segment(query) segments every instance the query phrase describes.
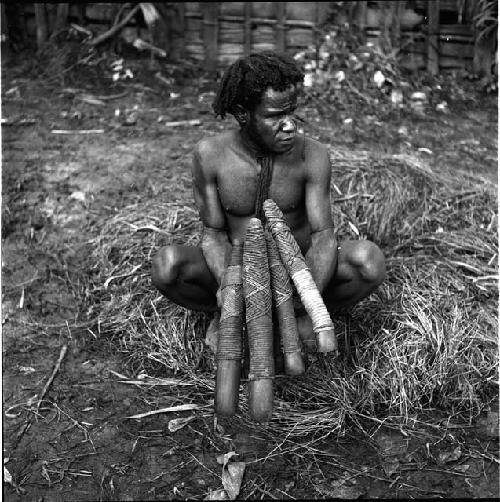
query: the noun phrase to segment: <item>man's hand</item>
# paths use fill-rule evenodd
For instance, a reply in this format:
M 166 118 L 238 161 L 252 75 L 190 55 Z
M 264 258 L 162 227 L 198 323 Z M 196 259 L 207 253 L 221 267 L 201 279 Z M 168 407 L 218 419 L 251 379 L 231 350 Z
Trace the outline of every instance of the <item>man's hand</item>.
M 317 352 L 317 345 L 316 336 L 313 330 L 312 322 L 308 314 L 304 313 L 304 314 L 296 317 L 297 326 L 300 338 L 302 343 L 308 352 Z
M 218 305 L 219 311 L 222 307 L 222 288 L 220 285 L 216 293 L 217 307 Z

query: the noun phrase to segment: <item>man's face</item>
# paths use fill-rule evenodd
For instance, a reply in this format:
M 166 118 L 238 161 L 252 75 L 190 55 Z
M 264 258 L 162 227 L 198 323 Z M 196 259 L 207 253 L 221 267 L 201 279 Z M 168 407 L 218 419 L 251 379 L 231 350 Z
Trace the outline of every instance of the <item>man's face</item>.
M 298 92 L 295 86 L 290 86 L 286 91 L 277 91 L 269 87 L 263 95 L 261 100 L 254 109 L 248 112 L 248 123 L 243 127 L 252 140 L 263 149 L 275 153 L 283 153 L 289 150 L 293 147 L 294 139 L 297 133 L 297 125 L 294 117 L 294 113 L 297 107 L 297 98 Z

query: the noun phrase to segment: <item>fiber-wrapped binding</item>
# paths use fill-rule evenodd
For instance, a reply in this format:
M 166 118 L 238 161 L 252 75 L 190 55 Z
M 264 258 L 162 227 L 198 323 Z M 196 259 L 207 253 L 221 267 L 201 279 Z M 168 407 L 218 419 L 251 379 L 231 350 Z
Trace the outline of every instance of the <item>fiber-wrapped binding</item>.
M 217 364 L 215 402 L 215 412 L 220 415 L 227 416 L 233 415 L 237 411 L 241 369 L 244 305 L 242 279 L 242 266 L 243 244 L 235 242 L 232 249 L 229 264 L 223 276 L 221 294 L 221 314 L 219 328 L 217 355 Z
M 263 205 L 267 222 L 277 246 L 282 262 L 287 270 L 296 288 L 302 302 L 311 319 L 317 341 L 318 351 L 323 352 L 337 351 L 337 341 L 333 324 L 325 305 L 307 266 L 305 260 L 295 239 L 287 224 L 281 211 L 274 201 L 267 199 Z
M 248 402 L 250 417 L 256 422 L 267 422 L 271 418 L 273 406 L 273 386 L 274 366 L 273 343 L 272 302 L 269 271 L 265 237 L 261 221 L 253 217 L 249 222 L 246 233 L 243 255 L 243 288 L 245 301 L 246 321 L 250 360 L 249 365 L 248 385 L 249 393 Z
M 285 373 L 289 375 L 299 375 L 305 372 L 304 362 L 302 358 L 300 340 L 294 310 L 292 298 L 293 293 L 288 274 L 283 264 L 280 259 L 278 250 L 272 236 L 269 232 L 265 232 L 271 280 L 271 286 L 272 294 L 284 356 L 285 368 Z

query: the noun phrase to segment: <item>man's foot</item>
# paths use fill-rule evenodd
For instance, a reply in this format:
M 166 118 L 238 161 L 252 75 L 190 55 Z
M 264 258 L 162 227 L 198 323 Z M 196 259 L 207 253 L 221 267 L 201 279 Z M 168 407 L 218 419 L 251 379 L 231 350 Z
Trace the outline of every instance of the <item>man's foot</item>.
M 299 334 L 301 340 L 303 345 L 308 352 L 317 352 L 317 346 L 316 337 L 313 330 L 312 322 L 309 315 L 305 314 L 296 318 L 297 326 Z
M 220 317 L 220 313 L 216 312 L 207 329 L 206 333 L 205 342 L 211 350 L 215 353 L 217 352 L 218 338 Z

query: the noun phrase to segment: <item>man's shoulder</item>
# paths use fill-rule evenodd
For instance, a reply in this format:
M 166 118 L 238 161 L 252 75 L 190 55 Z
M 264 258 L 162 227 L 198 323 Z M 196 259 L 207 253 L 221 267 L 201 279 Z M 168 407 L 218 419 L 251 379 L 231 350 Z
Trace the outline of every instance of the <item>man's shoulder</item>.
M 304 149 L 305 147 L 305 156 L 308 161 L 307 164 L 314 161 L 324 163 L 325 159 L 329 159 L 329 151 L 328 146 L 321 142 L 306 135 Z
M 215 159 L 220 158 L 220 156 L 232 142 L 234 138 L 234 131 L 227 131 L 222 133 L 202 138 L 194 147 L 194 154 L 202 161 L 208 161 L 211 159 Z

